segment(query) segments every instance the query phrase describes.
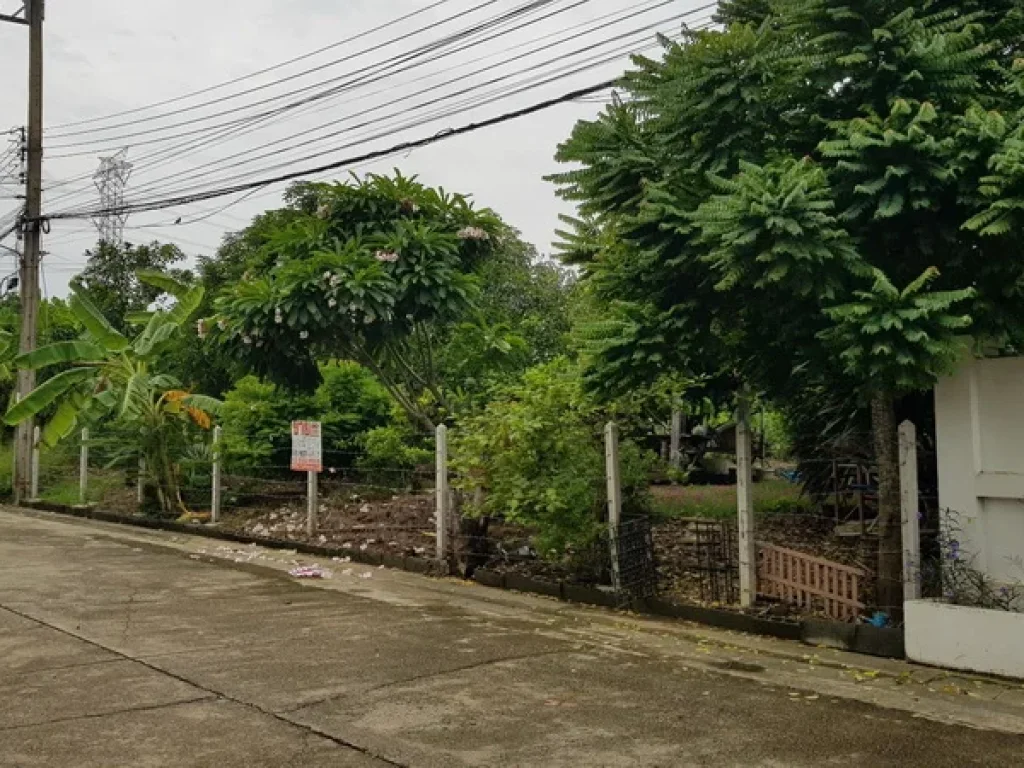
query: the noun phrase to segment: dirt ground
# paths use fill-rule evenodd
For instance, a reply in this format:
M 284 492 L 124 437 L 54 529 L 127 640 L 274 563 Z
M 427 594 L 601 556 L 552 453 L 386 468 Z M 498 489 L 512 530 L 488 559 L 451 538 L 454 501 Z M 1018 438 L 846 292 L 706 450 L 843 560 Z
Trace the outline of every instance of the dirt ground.
M 221 527 L 261 538 L 318 543 L 383 554 L 432 556 L 436 549 L 435 503 L 433 492 L 397 493 L 329 480 L 321 484 L 317 531 L 311 540 L 307 533 L 306 489 L 302 482 L 246 479 L 245 483 L 228 484 Z M 715 606 L 736 602 L 735 512 L 724 516 L 722 510 L 735 509 L 735 486 L 657 486 L 651 489 L 656 503 L 653 531 L 659 594 L 672 600 Z M 832 521 L 805 511 L 786 512 L 799 496 L 790 485 L 771 481 L 755 485 L 755 504 L 780 511 L 758 513 L 757 540 L 871 571 L 873 541 L 835 536 Z M 556 563 L 539 557 L 531 544 L 531 532 L 522 527 L 492 520 L 487 535 L 487 560 L 475 565 L 506 573 L 513 572 L 538 578 L 588 584 L 608 582 L 608 569 L 604 544 L 595 545 L 593 551 L 575 552 Z M 134 489 L 118 488 L 107 494 L 103 504 L 112 511 L 136 514 Z M 707 548 L 707 526 L 721 527 L 717 547 Z M 708 517 L 666 515 L 658 505 L 668 501 L 673 511 L 692 514 L 713 513 Z M 455 539 L 463 564 L 469 538 L 456 532 Z M 699 536 L 695 530 L 703 525 L 705 533 Z

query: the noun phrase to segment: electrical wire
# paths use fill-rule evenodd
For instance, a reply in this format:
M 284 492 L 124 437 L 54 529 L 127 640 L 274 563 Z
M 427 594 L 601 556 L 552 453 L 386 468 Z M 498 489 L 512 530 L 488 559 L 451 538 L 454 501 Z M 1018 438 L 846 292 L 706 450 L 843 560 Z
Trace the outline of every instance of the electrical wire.
M 387 138 L 411 129 L 434 122 L 439 119 L 470 111 L 487 104 L 502 100 L 507 98 L 559 80 L 620 59 L 623 54 L 636 52 L 635 45 L 631 44 L 608 56 L 589 61 L 574 69 L 522 84 L 511 90 L 504 89 L 483 100 L 467 100 L 454 109 L 421 118 L 383 132 L 362 137 L 317 155 L 321 156 L 328 155 L 343 149 L 347 149 L 365 144 L 371 141 Z M 236 183 L 248 178 L 280 168 L 290 167 L 295 161 L 291 160 L 265 168 L 247 172 L 230 177 L 213 180 L 213 183 Z M 189 188 L 178 189 L 178 193 L 198 193 L 206 189 L 205 184 Z M 144 204 L 138 199 L 134 204 Z M 647 46 L 655 47 L 658 43 Z
M 360 33 L 280 63 L 226 81 L 175 97 L 143 106 L 101 116 L 47 127 L 45 131 L 52 131 L 64 128 L 96 123 L 124 116 L 143 112 L 183 101 L 221 89 L 313 57 L 400 23 L 432 10 L 452 0 L 438 0 L 429 5 Z M 223 101 L 245 93 L 237 94 L 216 101 Z M 268 82 L 267 86 L 274 85 Z
M 163 132 L 224 116 L 298 95 L 358 74 L 366 74 L 375 67 L 392 67 L 418 58 L 422 58 L 444 46 L 461 42 L 475 34 L 563 0 L 532 0 L 506 13 L 422 46 L 389 62 L 378 62 L 350 73 L 239 107 L 210 114 L 165 126 L 110 137 L 60 144 L 50 144 L 49 149 L 54 150 L 99 144 L 111 144 L 107 149 L 93 149 L 84 154 L 91 154 L 115 151 L 118 145 L 125 143 L 127 139 Z M 382 46 L 373 46 L 309 71 L 313 72 L 351 60 L 368 53 L 373 53 L 394 44 L 407 42 L 397 38 Z M 195 134 L 198 132 L 236 124 L 237 120 L 198 130 L 177 134 L 157 139 L 131 143 L 134 147 Z M 333 88 L 279 108 L 290 109 L 305 104 L 309 100 L 318 100 L 342 92 Z M 50 156 L 57 158 L 78 156 L 83 153 L 58 153 Z M 568 9 L 561 9 L 549 15 L 532 20 L 527 26 Z M 444 23 L 440 22 L 418 30 L 415 34 L 428 31 Z M 483 8 L 499 0 L 487 0 L 476 8 Z M 573 7 L 591 0 L 577 0 Z M 472 43 L 477 45 L 494 37 Z M 220 99 L 209 103 L 220 103 Z M 180 110 L 177 115 L 187 110 Z
M 333 162 L 231 187 L 185 196 L 120 207 L 116 210 L 104 209 L 69 211 L 41 217 L 54 220 L 87 218 L 118 213 L 127 214 L 150 210 L 158 210 L 198 201 L 213 199 L 248 190 L 261 188 L 272 184 L 295 180 L 314 174 L 337 169 L 359 162 L 375 159 L 426 146 L 524 117 L 612 87 L 618 82 L 610 80 L 595 85 L 573 91 L 523 108 L 481 121 L 467 124 L 440 134 L 409 141 L 384 149 Z
M 197 178 L 203 170 L 218 167 L 221 171 L 250 164 L 286 152 L 300 149 L 305 153 L 312 146 L 355 130 L 409 114 L 520 76 L 549 67 L 554 62 L 567 60 L 627 38 L 642 35 L 646 38 L 646 33 L 678 20 L 679 16 L 661 20 L 641 28 L 608 38 L 598 43 L 468 87 L 457 90 L 429 100 L 410 105 L 403 105 L 400 110 L 383 116 L 364 120 L 348 128 L 337 130 L 315 138 L 311 135 L 325 128 L 344 124 L 356 119 L 354 115 L 324 124 L 298 136 L 289 136 L 190 168 L 161 178 L 159 182 L 137 188 L 135 193 L 143 193 L 165 188 L 179 179 L 183 181 Z M 413 97 L 427 94 L 451 85 L 451 81 L 446 81 L 359 112 L 358 117 L 367 117 L 384 108 L 400 104 Z M 571 37 L 549 45 L 539 47 L 473 72 L 474 76 L 479 75 L 541 52 L 545 52 L 575 38 Z M 257 155 L 246 160 L 223 165 L 228 161 L 288 142 L 294 146 Z M 627 48 L 633 48 L 632 42 Z
M 439 134 L 401 143 L 386 149 L 371 151 L 355 157 L 336 161 L 312 168 L 290 172 L 269 178 L 241 183 L 221 188 L 206 189 L 202 188 L 190 194 L 183 194 L 189 189 L 179 190 L 162 199 L 141 200 L 117 209 L 117 213 L 136 213 L 148 210 L 159 210 L 235 194 L 240 195 L 238 199 L 197 218 L 181 224 L 195 223 L 217 215 L 271 185 L 328 172 L 357 163 L 362 163 L 429 145 L 450 138 L 528 115 L 570 101 L 586 99 L 612 87 L 614 80 L 596 86 L 577 90 L 563 96 L 547 100 L 482 121 L 468 124 Z M 504 91 L 487 101 L 474 101 L 466 108 L 475 108 L 500 98 L 505 98 L 541 84 L 545 84 L 585 70 L 609 60 L 602 59 L 590 65 L 526 86 L 520 85 L 516 90 Z M 61 211 L 46 217 L 61 220 L 99 216 L 116 212 L 102 208 L 97 210 L 71 210 Z M 422 120 L 406 124 L 398 129 L 374 136 L 367 140 L 378 139 L 423 124 Z M 265 173 L 281 166 L 272 166 L 240 175 L 246 177 L 258 173 Z M 465 89 L 443 97 L 449 99 L 464 94 L 473 89 Z M 508 79 L 507 75 L 476 87 L 486 86 Z M 529 54 L 523 54 L 511 60 L 517 60 L 544 49 L 535 49 Z M 330 154 L 350 145 L 343 145 L 320 155 Z M 214 180 L 219 183 L 231 181 L 239 177 Z M 410 108 L 416 109 L 427 104 L 434 105 L 436 100 Z M 536 65 L 524 71 L 533 71 L 544 65 Z M 431 116 L 428 120 L 436 120 L 446 115 Z M 293 149 L 283 149 L 270 155 L 291 151 Z M 391 104 L 384 104 L 374 109 L 380 109 Z M 333 125 L 344 121 L 336 121 L 325 125 Z M 495 69 L 494 65 L 483 70 Z M 257 151 L 262 148 L 255 148 L 248 151 Z M 625 34 L 611 40 L 621 39 Z M 281 142 L 273 142 L 269 147 Z M 158 225 L 148 225 L 154 228 Z
M 533 0 L 506 13 L 444 38 L 440 41 L 435 41 L 414 51 L 395 61 L 387 63 L 384 71 L 423 56 L 442 45 L 458 42 L 465 36 L 478 33 L 505 21 L 512 20 L 542 7 L 555 0 Z M 231 133 L 235 127 L 243 123 L 263 120 L 274 117 L 302 104 L 298 103 L 262 114 L 249 116 L 240 120 L 218 126 L 212 126 L 188 134 L 195 134 L 220 128 L 227 134 Z M 489 41 L 504 34 L 517 31 L 562 11 L 557 9 L 555 12 L 521 24 L 499 34 L 494 34 L 483 39 L 478 39 L 469 45 L 465 45 L 444 55 L 446 56 Z M 331 90 L 340 93 L 382 73 L 372 72 L 370 67 L 335 79 L 328 82 L 335 82 L 346 77 L 351 78 L 353 74 L 363 74 L 362 78 L 351 81 Z M 63 157 L 93 155 L 95 150 L 86 152 L 58 154 L 49 154 L 50 159 L 57 159 Z M 90 178 L 92 174 L 86 174 L 54 186 L 51 189 L 80 182 Z M 80 189 L 63 194 L 56 200 L 47 201 L 52 204 L 60 200 L 76 197 L 86 190 Z M 392 71 L 391 75 L 400 74 L 424 63 L 438 60 L 439 55 L 409 67 Z M 165 159 L 174 160 L 180 147 L 167 150 Z M 303 100 L 304 103 L 334 94 L 330 93 L 323 93 Z M 136 161 L 136 170 L 138 172 L 140 164 L 153 155 L 148 155 Z M 572 7 L 579 5 L 590 0 L 578 0 Z M 473 8 L 478 9 L 490 4 L 489 2 Z M 168 140 L 172 137 L 164 137 L 161 141 Z M 161 154 L 164 149 L 156 151 Z M 113 151 L 112 147 L 108 150 Z
M 223 164 L 228 159 L 240 157 L 252 154 L 259 151 L 264 148 L 280 144 L 290 140 L 294 137 L 289 136 L 266 145 L 254 147 L 224 158 L 223 157 L 216 161 L 199 166 L 199 168 L 205 168 Z M 169 186 L 168 179 L 175 178 L 179 178 L 184 175 L 186 176 L 191 173 L 198 170 L 196 167 L 190 170 L 181 171 L 171 177 L 164 177 L 157 183 L 155 188 L 165 188 Z M 537 48 L 506 60 L 501 63 L 508 63 L 515 60 L 521 59 L 527 56 L 532 55 L 544 49 L 542 48 Z M 428 89 L 424 89 L 408 96 L 404 98 L 410 98 L 415 95 L 424 93 L 431 90 L 435 90 L 446 85 L 446 83 L 432 86 Z M 263 156 L 251 158 L 242 163 L 236 163 L 231 166 L 226 166 L 229 168 L 252 163 L 267 155 L 263 155 Z M 397 103 L 398 99 L 391 102 L 385 103 L 372 108 L 371 111 L 374 111 L 382 109 L 390 104 Z M 339 134 L 341 132 L 337 132 L 317 139 L 313 139 L 313 142 L 322 141 Z M 442 97 L 442 100 L 454 98 L 464 92 L 458 92 Z M 702 8 L 694 9 L 684 14 L 682 14 L 683 16 L 690 15 L 710 6 L 703 6 Z M 325 126 L 319 126 L 315 130 L 334 124 L 345 122 L 344 120 L 325 124 Z M 300 138 L 303 142 L 303 148 L 307 148 L 309 143 L 308 139 L 304 138 Z M 631 14 L 626 16 L 621 16 L 615 20 L 617 21 L 621 21 L 627 18 L 632 18 Z M 73 192 L 61 197 L 77 196 L 78 193 Z M 493 65 L 482 70 L 485 71 L 495 68 L 500 65 Z M 592 32 L 604 26 L 608 26 L 606 23 L 605 25 L 601 25 L 590 30 Z M 654 7 L 659 7 L 665 3 L 660 3 L 645 10 L 650 10 Z M 411 109 L 416 109 L 426 105 L 424 104 L 419 104 Z M 615 14 L 606 14 L 605 16 L 599 18 L 607 18 Z M 270 153 L 273 154 L 280 154 L 281 151 L 291 151 L 286 149 L 282 150 L 277 153 Z M 565 42 L 564 40 L 554 44 L 557 45 Z M 495 82 L 490 80 L 489 83 L 482 84 L 485 85 Z M 547 35 L 546 38 L 550 38 L 553 35 Z M 51 205 L 57 201 L 51 200 Z M 481 57 L 484 58 L 491 58 L 491 56 Z M 576 25 L 576 27 L 584 26 L 586 25 Z M 393 117 L 396 115 L 391 115 L 387 117 Z M 529 69 L 536 69 L 536 66 Z M 502 79 L 507 79 L 507 75 L 505 78 L 499 78 Z M 421 80 L 426 78 L 417 78 Z M 436 103 L 436 101 L 430 103 L 432 104 Z M 464 64 L 458 66 L 465 66 Z M 154 186 L 152 183 L 150 187 Z M 350 120 L 353 118 L 347 118 Z M 429 79 L 430 75 L 427 76 Z M 356 127 L 361 127 L 357 125 Z
M 540 111 L 562 103 L 605 90 L 613 86 L 615 81 L 609 81 L 598 86 L 583 89 L 518 110 L 419 139 L 408 141 L 386 149 L 376 150 L 343 160 L 336 161 L 312 168 L 292 172 L 265 179 L 237 184 L 226 188 L 201 190 L 168 198 L 134 202 L 117 209 L 121 214 L 162 209 L 219 197 L 253 189 L 260 189 L 273 184 L 294 180 L 307 176 L 344 167 L 354 163 L 377 159 L 425 146 L 453 137 L 501 123 Z M 67 211 L 52 214 L 53 218 L 81 218 L 108 214 L 114 211 L 101 210 Z M 576 71 L 582 71 L 591 67 L 587 66 Z M 556 76 L 548 81 L 560 79 Z M 606 61 L 613 60 L 610 56 Z

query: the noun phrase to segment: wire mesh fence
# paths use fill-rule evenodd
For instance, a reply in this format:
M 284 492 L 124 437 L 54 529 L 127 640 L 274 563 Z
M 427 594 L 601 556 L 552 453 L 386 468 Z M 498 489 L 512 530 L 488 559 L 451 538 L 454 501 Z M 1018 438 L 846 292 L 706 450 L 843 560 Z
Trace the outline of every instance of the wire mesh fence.
M 632 598 L 654 596 L 709 605 L 734 605 L 739 599 L 736 485 L 728 483 L 653 487 L 648 523 L 624 521 L 616 533 L 609 530 L 606 516 L 595 512 L 591 534 L 557 550 L 543 549 L 541 531 L 502 516 L 476 517 L 473 502 L 454 491 L 439 504 L 434 434 L 412 435 L 415 450 L 374 453 L 361 446 L 326 446 L 314 490 L 306 473 L 291 471 L 289 434 L 242 441 L 243 450 L 229 450 L 210 439 L 176 455 L 174 464 L 178 495 L 174 514 L 260 539 L 312 543 L 381 554 L 442 558 L 465 577 L 483 569 L 610 589 L 615 587 L 612 537 L 621 553 L 629 552 L 630 575 L 620 579 L 619 591 Z M 879 517 L 877 472 L 859 456 L 828 456 L 794 465 L 764 465 L 752 490 L 756 543 L 764 550 L 793 552 L 810 562 L 826 562 L 837 573 L 859 573 L 855 612 L 841 618 L 868 618 L 877 612 L 897 617 L 902 606 L 885 602 L 905 573 L 899 568 L 879 576 L 879 563 L 904 558 L 899 537 L 884 537 Z M 143 452 L 127 443 L 123 434 L 97 432 L 86 441 L 74 440 L 40 458 L 40 498 L 64 504 L 95 503 L 117 513 L 136 515 L 168 514 L 148 503 L 154 481 L 151 471 L 139 463 Z M 919 500 L 922 564 L 942 562 L 937 492 L 928 470 L 922 470 Z M 792 600 L 764 582 L 758 590 L 765 608 L 825 614 L 820 602 Z M 925 577 L 925 596 L 940 596 L 942 579 Z M 81 449 L 88 448 L 85 483 L 81 484 Z M 451 516 L 438 526 L 438 508 L 451 509 Z M 439 552 L 438 532 L 448 533 L 444 551 Z M 919 459 L 924 464 L 935 459 L 926 453 Z

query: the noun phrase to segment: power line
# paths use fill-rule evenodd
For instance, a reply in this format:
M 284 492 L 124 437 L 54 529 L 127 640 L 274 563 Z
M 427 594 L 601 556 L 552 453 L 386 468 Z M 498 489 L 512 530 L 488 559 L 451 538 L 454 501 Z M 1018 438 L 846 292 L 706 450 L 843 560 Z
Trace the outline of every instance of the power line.
M 227 131 L 222 132 L 220 136 L 212 135 L 197 142 L 183 142 L 166 150 L 161 150 L 155 153 L 148 155 L 144 155 L 135 162 L 135 172 L 136 176 L 144 176 L 146 170 L 163 165 L 172 160 L 176 160 L 180 158 L 180 151 L 187 151 L 191 148 L 197 148 L 204 144 L 219 143 L 235 136 L 250 132 L 255 128 L 252 127 L 242 130 L 235 128 L 228 127 Z M 614 24 L 621 23 L 641 13 L 648 12 L 664 5 L 669 4 L 670 0 L 651 4 L 649 7 L 644 8 L 624 14 L 620 10 L 605 14 L 594 19 L 590 22 L 568 28 L 557 33 L 547 35 L 537 40 L 542 40 L 549 39 L 567 31 L 583 28 L 590 27 L 586 32 L 590 34 Z M 258 146 L 250 148 L 246 151 L 232 155 L 227 158 L 221 158 L 215 163 L 208 163 L 199 167 L 209 167 L 217 164 L 221 164 L 228 159 L 241 157 L 259 152 L 264 147 Z M 77 197 L 81 195 L 81 191 L 75 190 L 69 193 L 48 201 L 51 206 L 60 201 L 65 199 Z M 516 60 L 525 56 L 535 54 L 545 48 L 537 48 L 504 61 Z M 714 6 L 706 5 L 691 10 L 685 13 L 681 14 L 681 16 L 689 15 Z M 146 163 L 146 158 L 151 158 L 160 157 L 161 154 L 166 154 L 166 158 L 158 162 Z M 607 24 L 592 25 L 592 22 L 598 22 L 612 17 L 612 22 Z M 272 142 L 266 146 L 279 144 L 292 138 L 291 136 Z M 190 172 L 186 169 L 175 174 L 172 178 L 186 175 Z M 387 103 L 377 105 L 370 109 L 374 111 L 383 109 Z M 159 180 L 158 186 L 166 186 L 167 176 Z M 490 54 L 474 59 L 474 62 L 478 60 L 494 57 L 494 54 Z M 432 86 L 431 89 L 435 89 L 446 86 L 447 82 Z M 318 130 L 336 123 L 328 123 L 323 126 L 318 126 L 314 130 Z M 441 97 L 442 99 L 455 97 L 458 93 Z M 61 185 L 67 185 L 73 183 L 74 179 L 61 183 Z M 465 67 L 467 62 L 464 62 L 452 70 Z M 533 22 L 518 25 L 518 30 Z M 524 47 L 520 45 L 508 50 L 517 50 Z M 419 80 L 425 79 L 431 77 L 436 77 L 436 75 L 429 75 L 424 78 L 419 78 Z M 492 35 L 484 40 L 488 40 L 499 35 Z M 554 44 L 559 45 L 566 41 L 562 40 Z M 496 66 L 486 68 L 483 71 L 496 68 Z M 450 52 L 444 52 L 442 56 L 450 55 Z M 323 140 L 329 137 L 323 137 L 315 140 Z M 252 158 L 249 162 L 255 162 L 256 158 Z M 396 99 L 388 103 L 397 103 Z M 423 93 L 426 89 L 416 92 Z M 484 41 L 476 41 L 476 44 Z M 143 184 L 142 188 L 148 188 Z M 415 93 L 407 97 L 412 97 Z M 436 55 L 433 60 L 438 58 Z M 153 183 L 149 184 L 152 188 Z
M 373 28 L 315 50 L 269 67 L 182 95 L 146 105 L 98 117 L 51 126 L 47 130 L 51 131 L 69 127 L 96 123 L 120 117 L 143 112 L 183 101 L 218 90 L 316 56 L 323 53 L 400 23 L 432 10 L 452 0 L 439 0 L 431 4 Z M 232 98 L 248 92 L 227 97 Z
M 514 32 L 568 9 L 557 10 L 542 17 L 521 23 L 501 33 L 491 35 L 429 59 L 415 63 L 416 58 L 422 58 L 436 49 L 479 33 L 497 25 L 529 13 L 557 0 L 533 0 L 510 11 L 423 46 L 394 61 L 369 66 L 328 81 L 335 82 L 358 75 L 362 76 L 324 92 L 274 110 L 186 133 L 177 136 L 194 135 L 220 130 L 222 136 L 213 138 L 229 137 L 245 124 L 264 121 L 318 100 L 339 94 L 375 77 L 385 74 L 393 76 L 430 62 L 484 43 L 508 33 Z M 164 154 L 166 160 L 178 159 L 180 149 L 188 149 L 192 141 L 170 148 L 157 150 L 149 155 L 144 155 L 136 161 L 136 172 L 159 165 L 165 162 L 145 164 L 147 160 Z M 95 150 L 91 151 L 51 155 L 51 159 L 66 157 L 93 155 Z M 58 200 L 79 196 L 84 189 L 66 193 L 49 202 L 53 204 Z M 54 186 L 66 186 L 87 179 L 87 174 Z M 135 145 L 146 143 L 162 143 L 177 137 L 167 136 L 151 142 L 139 142 Z M 577 0 L 571 8 L 582 4 L 590 0 Z M 491 3 L 487 2 L 471 10 L 477 10 Z M 400 68 L 403 63 L 414 62 L 411 66 Z M 199 143 L 210 143 L 205 139 Z M 310 90 L 310 86 L 301 90 Z
M 613 87 L 617 81 L 610 80 L 589 87 L 575 90 L 555 98 L 550 99 L 482 121 L 467 124 L 440 134 L 409 141 L 387 148 L 329 163 L 227 188 L 146 203 L 125 206 L 124 210 L 129 213 L 163 209 L 178 205 L 207 200 L 279 183 L 300 179 L 305 176 L 338 169 L 356 163 L 381 158 L 397 153 L 426 146 L 533 114 L 573 100 L 588 95 Z M 54 220 L 87 218 L 104 214 L 103 210 L 66 211 L 46 217 Z
M 356 162 L 378 158 L 424 146 L 446 138 L 500 122 L 537 111 L 567 100 L 571 100 L 598 92 L 605 88 L 595 88 L 572 93 L 568 98 L 562 97 L 526 108 L 526 112 L 518 111 L 443 133 L 422 139 L 402 143 L 389 149 L 370 152 L 347 160 L 338 161 L 314 168 L 247 183 L 240 183 L 223 188 L 199 189 L 186 194 L 182 192 L 161 199 L 143 200 L 131 203 L 126 207 L 130 211 L 155 210 L 263 187 L 304 176 L 334 169 Z M 494 101 L 536 86 L 536 83 L 493 97 L 487 101 Z M 71 218 L 83 215 L 74 210 L 54 213 L 52 218 Z M 432 117 L 403 126 L 398 132 L 438 118 Z M 568 73 L 572 75 L 595 66 L 591 64 Z M 548 78 L 539 84 L 552 82 L 566 75 Z M 608 63 L 616 57 L 609 57 L 596 63 Z M 242 178 L 251 177 L 258 171 L 242 174 Z M 292 163 L 284 163 L 264 170 L 271 170 L 275 167 L 285 167 Z M 390 135 L 383 133 L 370 138 L 375 139 Z M 223 182 L 235 180 L 230 178 L 221 180 Z M 470 106 L 479 106 L 482 102 Z
M 632 44 L 613 54 L 588 63 L 573 70 L 524 84 L 510 90 L 502 90 L 483 100 L 467 100 L 458 105 L 456 109 L 441 113 L 432 114 L 377 134 L 366 135 L 328 151 L 319 153 L 320 156 L 330 155 L 342 149 L 352 148 L 373 141 L 400 134 L 408 130 L 437 121 L 439 119 L 475 109 L 481 106 L 503 100 L 507 98 L 562 79 L 568 76 L 592 69 L 601 64 L 607 64 L 617 60 L 625 52 L 636 52 Z M 293 164 L 295 160 L 289 160 L 261 169 L 246 172 L 217 180 L 222 183 L 239 181 L 280 168 L 286 168 Z M 195 195 L 208 187 L 201 185 L 188 190 Z M 145 205 L 144 201 L 136 201 L 137 205 Z M 184 194 L 186 188 L 179 190 L 178 194 Z
M 501 76 L 424 101 L 403 107 L 397 111 L 370 119 L 370 115 L 386 107 L 398 105 L 416 96 L 424 95 L 451 85 L 452 81 L 440 83 L 383 103 L 345 118 L 323 124 L 298 136 L 288 136 L 163 177 L 156 184 L 142 185 L 137 192 L 151 192 L 168 187 L 176 178 L 185 181 L 205 175 L 202 171 L 216 167 L 223 171 L 295 150 L 307 152 L 311 146 L 348 133 L 355 130 L 409 114 L 529 73 L 543 70 L 553 63 L 566 61 L 608 45 L 655 30 L 680 18 L 675 16 L 605 39 L 600 42 Z M 577 37 L 572 36 L 552 44 L 538 47 L 473 72 L 476 76 L 559 46 Z M 348 123 L 358 116 L 366 119 L 347 128 L 338 130 L 313 138 L 313 134 L 323 129 Z M 290 143 L 294 145 L 258 155 L 225 165 L 227 161 L 254 154 L 278 145 Z M 631 43 L 625 48 L 630 51 L 635 45 Z M 417 122 L 413 127 L 423 123 Z
M 99 144 L 123 144 L 128 139 L 174 129 L 216 118 L 225 116 L 301 94 L 344 79 L 354 74 L 365 74 L 373 68 L 384 66 L 388 68 L 423 57 L 441 47 L 459 42 L 483 31 L 563 0 L 532 0 L 515 9 L 425 45 L 401 56 L 396 61 L 378 62 L 349 73 L 252 103 L 161 127 L 97 139 L 59 144 L 50 144 L 50 149 L 62 149 Z M 399 38 L 379 46 L 370 47 L 322 66 L 309 70 L 305 74 L 321 70 L 359 57 L 405 41 Z M 250 119 L 262 115 L 254 115 L 191 132 L 175 134 L 164 138 L 131 143 L 135 147 L 155 143 L 235 124 L 241 119 Z M 346 88 L 346 84 L 277 108 L 286 110 L 339 93 Z M 453 19 L 449 18 L 418 30 L 414 34 L 419 34 L 442 25 Z M 79 156 L 84 153 L 66 153 L 50 155 L 55 158 Z M 473 10 L 489 6 L 499 0 L 487 0 Z M 564 9 L 534 20 L 530 24 L 564 11 Z M 180 110 L 163 117 L 181 114 L 190 110 Z M 577 0 L 573 7 L 591 0 Z M 200 106 L 220 103 L 224 100 L 216 100 Z M 124 124 L 129 126 L 138 124 L 141 120 Z M 293 79 L 299 76 L 293 76 L 277 82 Z M 95 129 L 81 133 L 94 133 Z M 86 154 L 101 150 L 90 150 Z M 473 43 L 477 45 L 487 40 Z

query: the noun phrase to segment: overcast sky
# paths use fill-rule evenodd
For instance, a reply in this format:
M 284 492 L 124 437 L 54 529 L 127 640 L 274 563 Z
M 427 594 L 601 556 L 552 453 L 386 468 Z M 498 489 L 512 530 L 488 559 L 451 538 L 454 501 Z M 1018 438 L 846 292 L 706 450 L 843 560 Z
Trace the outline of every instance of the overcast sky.
M 174 3 L 151 0 L 47 0 L 46 31 L 44 213 L 87 210 L 99 201 L 91 179 L 101 156 L 125 147 L 135 166 L 124 195 L 127 202 L 216 187 L 339 160 L 520 108 L 619 75 L 626 65 L 625 51 L 651 46 L 655 29 L 672 33 L 681 27 L 680 15 L 706 4 L 698 0 L 557 0 L 476 36 L 438 45 L 430 55 L 406 61 L 412 51 L 526 5 L 526 0 L 456 0 L 415 0 L 178 0 Z M 543 252 L 549 251 L 559 213 L 571 212 L 542 177 L 558 169 L 553 153 L 578 119 L 596 116 L 601 103 L 583 100 L 354 169 L 384 173 L 395 167 L 432 185 L 473 195 L 478 203 L 493 208 Z M 281 184 L 240 199 L 239 195 L 130 216 L 125 238 L 134 242 L 156 239 L 175 242 L 189 255 L 213 253 L 225 232 L 241 228 L 254 214 L 280 205 Z M 43 246 L 47 294 L 62 295 L 97 236 L 90 220 L 54 221 Z M 0 23 L 0 130 L 25 124 L 27 29 Z M 246 79 L 201 95 L 118 117 L 109 117 L 236 79 Z M 509 97 L 506 91 L 608 59 L 605 63 Z M 252 73 L 333 44 L 330 50 L 252 78 Z M 11 185 L 0 187 L 0 217 L 17 206 Z M 685 18 L 692 27 L 706 20 L 711 12 L 704 9 Z M 371 34 L 367 31 L 416 11 L 416 16 Z M 19 0 L 0 0 L 0 13 L 17 11 Z M 349 89 L 329 96 L 324 89 L 341 84 Z M 312 96 L 317 100 L 297 108 L 296 99 Z M 2 255 L 3 274 L 14 261 Z

